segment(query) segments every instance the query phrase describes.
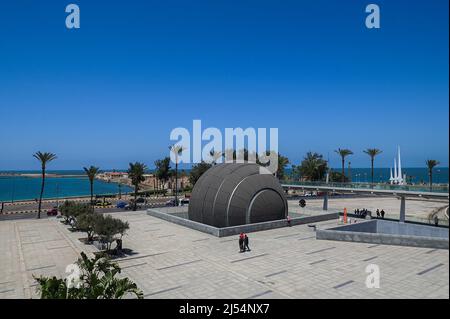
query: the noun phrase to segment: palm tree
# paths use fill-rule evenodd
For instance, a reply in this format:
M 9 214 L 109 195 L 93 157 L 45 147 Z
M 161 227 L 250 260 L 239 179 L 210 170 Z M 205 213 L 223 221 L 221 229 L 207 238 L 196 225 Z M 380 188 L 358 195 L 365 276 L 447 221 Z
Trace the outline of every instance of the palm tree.
M 41 164 L 42 174 L 41 192 L 40 193 L 38 208 L 38 217 L 36 218 L 40 219 L 41 207 L 42 203 L 42 199 L 44 191 L 45 183 L 45 179 L 46 173 L 45 175 L 46 167 L 47 164 L 58 157 L 55 154 L 47 152 L 43 153 L 39 151 L 32 155 L 34 157 L 39 160 Z
M 139 188 L 139 184 L 145 180 L 144 174 L 147 169 L 146 165 L 142 163 L 138 162 L 134 162 L 136 163 L 129 163 L 128 176 L 131 180 L 131 182 L 134 187 L 134 200 L 133 211 L 136 211 L 137 207 L 137 195 Z
M 216 151 L 213 149 L 211 149 L 209 154 L 211 158 L 211 164 L 216 165 L 218 160 L 222 157 L 223 157 L 223 153 L 220 151 Z
M 174 154 L 175 158 L 175 206 L 178 206 L 178 165 L 179 157 L 185 149 L 183 146 L 179 145 L 171 145 L 173 146 L 169 146 L 169 150 Z
M 171 157 L 166 157 L 163 159 L 157 160 L 154 162 L 155 168 L 155 175 L 159 182 L 160 182 L 161 188 L 163 191 L 164 189 L 164 185 L 169 179 L 171 175 L 170 158 Z
M 440 164 L 440 162 L 436 160 L 428 160 L 427 159 L 426 164 L 428 168 L 429 181 L 430 191 L 432 191 L 432 180 L 433 168 L 436 166 Z
M 369 149 L 362 151 L 365 153 L 369 155 L 371 159 L 371 182 L 373 185 L 374 181 L 374 161 L 375 157 L 381 153 L 382 153 L 382 151 L 376 148 L 367 148 Z
M 339 149 L 334 151 L 341 156 L 342 164 L 342 182 L 345 182 L 345 157 L 346 157 L 353 154 L 353 153 L 351 150 L 347 149 L 343 149 L 337 148 Z
M 87 175 L 89 179 L 90 185 L 90 192 L 91 196 L 90 199 L 92 207 L 93 205 L 93 186 L 95 177 L 99 172 L 100 169 L 98 167 L 90 166 L 89 168 L 83 167 L 83 168 Z

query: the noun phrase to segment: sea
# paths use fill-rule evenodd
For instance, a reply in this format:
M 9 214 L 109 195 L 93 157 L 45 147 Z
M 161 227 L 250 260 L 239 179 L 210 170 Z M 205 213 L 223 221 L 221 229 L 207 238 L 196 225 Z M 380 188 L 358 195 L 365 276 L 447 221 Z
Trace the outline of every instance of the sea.
M 88 178 L 84 175 L 84 171 L 49 171 L 46 173 L 62 175 L 59 177 L 47 177 L 45 183 L 44 198 L 64 198 L 90 195 L 90 184 Z M 2 176 L 2 173 L 35 174 L 41 173 L 38 171 L 14 171 L 0 172 L 0 201 L 6 201 L 11 202 L 21 200 L 32 200 L 38 198 L 40 194 L 41 184 L 42 179 L 38 177 L 10 176 Z M 98 180 L 94 180 L 94 195 L 114 194 L 119 193 L 119 185 L 115 183 L 110 183 Z M 123 195 L 132 191 L 132 189 L 125 185 L 121 185 L 120 190 Z
M 60 175 L 60 177 L 50 177 L 46 178 L 46 182 L 44 198 L 63 198 L 90 195 L 90 186 L 88 178 L 84 175 L 84 171 L 76 170 L 65 170 L 51 171 L 51 170 L 46 173 Z M 39 197 L 41 182 L 41 177 L 8 176 L 2 176 L 2 174 L 14 173 L 21 174 L 39 174 L 41 171 L 0 171 L 0 201 L 32 200 Z M 403 173 L 407 175 L 409 180 L 413 183 L 428 183 L 428 170 L 425 168 L 402 168 Z M 94 195 L 115 194 L 119 193 L 119 185 L 115 183 L 111 183 L 95 180 L 94 185 Z M 370 182 L 371 176 L 371 172 L 370 168 L 351 168 L 352 182 Z M 446 167 L 436 167 L 433 172 L 433 182 L 440 184 L 448 184 L 449 178 L 449 169 Z M 374 168 L 374 182 L 387 182 L 390 176 L 389 168 Z M 132 192 L 131 188 L 123 184 L 120 191 L 124 194 Z M 287 168 L 285 173 L 288 178 L 291 174 L 291 169 Z M 189 174 L 189 169 L 185 169 L 184 171 Z M 339 167 L 332 170 L 340 171 Z M 348 174 L 347 167 L 346 174 Z

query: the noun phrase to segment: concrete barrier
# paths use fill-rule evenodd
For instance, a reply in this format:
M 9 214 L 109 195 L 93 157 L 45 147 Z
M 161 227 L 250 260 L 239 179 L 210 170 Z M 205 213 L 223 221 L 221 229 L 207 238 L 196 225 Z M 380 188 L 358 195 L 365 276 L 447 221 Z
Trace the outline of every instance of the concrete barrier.
M 279 220 L 257 223 L 220 228 L 215 227 L 193 221 L 168 213 L 163 212 L 153 209 L 147 209 L 147 214 L 151 216 L 155 217 L 177 224 L 187 227 L 219 237 L 224 237 L 238 234 L 242 232 L 249 233 L 259 231 L 267 230 L 289 226 L 287 220 Z M 326 214 L 322 214 L 313 216 L 297 217 L 291 219 L 291 226 L 318 222 L 337 219 L 339 215 L 338 213 L 330 213 Z
M 417 225 L 377 220 L 370 221 L 354 224 L 341 226 L 324 230 L 316 230 L 316 239 L 325 240 L 330 240 L 354 242 L 359 242 L 375 244 L 396 245 L 403 246 L 424 247 L 428 248 L 445 249 L 449 249 L 448 229 L 439 228 L 425 225 Z

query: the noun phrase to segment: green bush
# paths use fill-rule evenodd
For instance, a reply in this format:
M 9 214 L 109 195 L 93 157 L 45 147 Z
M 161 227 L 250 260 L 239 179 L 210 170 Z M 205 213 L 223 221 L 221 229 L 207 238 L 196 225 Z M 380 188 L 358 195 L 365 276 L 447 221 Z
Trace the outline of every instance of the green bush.
M 92 213 L 92 207 L 88 204 L 82 204 L 71 201 L 65 201 L 59 208 L 60 211 L 65 220 L 65 223 L 68 224 L 70 223 L 72 227 L 75 227 L 76 223 L 75 222 L 77 217 L 83 214 L 90 213 Z
M 143 299 L 143 292 L 138 288 L 136 284 L 127 278 L 115 278 L 121 271 L 120 267 L 115 263 L 111 263 L 109 259 L 98 256 L 92 259 L 88 258 L 82 251 L 81 256 L 76 263 L 80 271 L 79 277 L 76 285 L 68 280 L 60 279 L 53 277 L 33 277 L 38 283 L 37 289 L 40 293 L 41 299 L 120 299 L 129 294 L 135 295 L 139 299 Z
M 117 239 L 121 239 L 125 233 L 129 228 L 128 222 L 123 222 L 122 220 L 113 218 L 109 215 L 105 216 L 102 215 L 102 217 L 95 220 L 94 226 L 93 230 L 95 234 L 97 234 L 101 241 L 107 245 L 107 251 L 111 250 L 111 244 Z
M 84 213 L 78 216 L 76 220 L 76 228 L 81 231 L 86 232 L 88 236 L 87 241 L 88 239 L 88 243 L 93 241 L 95 225 L 98 221 L 99 220 L 103 218 L 103 215 L 94 213 L 92 212 L 88 212 L 90 213 Z

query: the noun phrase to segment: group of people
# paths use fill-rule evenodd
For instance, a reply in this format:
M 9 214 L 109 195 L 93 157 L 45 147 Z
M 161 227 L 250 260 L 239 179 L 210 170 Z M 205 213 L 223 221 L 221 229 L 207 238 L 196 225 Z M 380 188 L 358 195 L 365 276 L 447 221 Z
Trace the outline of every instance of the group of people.
M 369 214 L 370 215 L 371 213 L 372 212 L 364 208 L 362 209 L 355 209 L 354 214 L 357 216 L 364 218 Z
M 249 240 L 247 234 L 243 233 L 240 233 L 239 238 L 239 243 L 240 251 L 241 253 L 247 251 L 251 251 L 249 247 Z
M 354 214 L 357 216 L 364 218 L 368 215 L 369 215 L 370 217 L 372 212 L 364 208 L 362 209 L 355 209 Z M 378 208 L 376 211 L 377 218 L 381 218 L 384 219 L 385 213 L 385 212 L 382 208 L 381 211 Z
M 380 218 L 380 216 L 383 220 L 384 219 L 385 213 L 385 212 L 382 208 L 381 212 L 379 209 L 376 210 L 377 218 Z

